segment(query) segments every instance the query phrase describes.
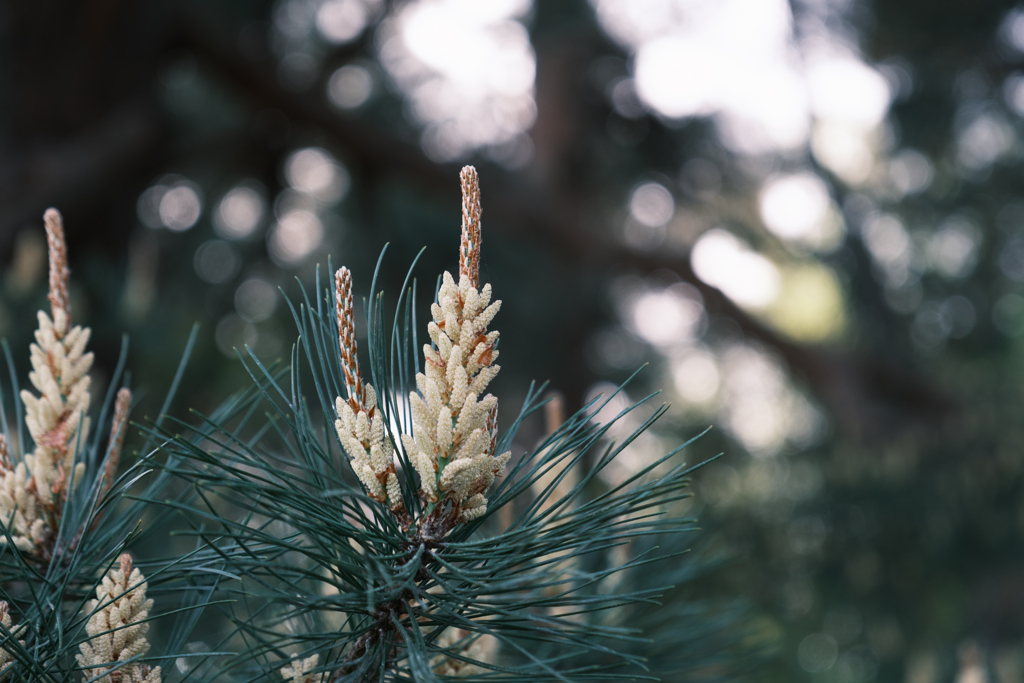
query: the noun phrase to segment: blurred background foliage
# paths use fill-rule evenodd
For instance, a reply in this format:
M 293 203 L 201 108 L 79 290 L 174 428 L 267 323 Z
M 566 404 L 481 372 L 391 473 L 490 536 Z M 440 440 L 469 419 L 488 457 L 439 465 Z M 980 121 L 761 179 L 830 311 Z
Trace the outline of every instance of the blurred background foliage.
M 295 335 L 277 287 L 292 293 L 328 255 L 352 268 L 364 296 L 379 249 L 390 244 L 381 275 L 391 296 L 422 245 L 421 278 L 454 266 L 459 222 L 458 167 L 469 161 L 481 168 L 485 232 L 483 273 L 501 299 L 502 372 L 495 389 L 505 405 L 518 402 L 531 379 L 549 379 L 569 411 L 649 362 L 632 396 L 660 387 L 674 407 L 659 428 L 636 442 L 608 477 L 617 478 L 708 424 L 716 425 L 691 456 L 727 455 L 698 475 L 696 504 L 710 544 L 728 563 L 703 580 L 702 593 L 747 599 L 755 639 L 774 653 L 758 681 L 1024 682 L 1024 197 L 1024 8 L 998 1 L 904 0 L 303 0 L 127 3 L 118 0 L 36 1 L 0 5 L 0 259 L 3 263 L 0 329 L 16 348 L 25 347 L 46 292 L 42 211 L 51 204 L 64 211 L 71 248 L 76 316 L 94 326 L 98 391 L 115 364 L 122 330 L 131 334 L 133 381 L 146 394 L 135 417 L 155 416 L 193 321 L 203 328 L 177 407 L 208 409 L 244 380 L 231 348 L 249 344 L 264 358 L 285 355 Z M 546 428 L 540 420 L 522 430 L 518 449 L 531 448 Z

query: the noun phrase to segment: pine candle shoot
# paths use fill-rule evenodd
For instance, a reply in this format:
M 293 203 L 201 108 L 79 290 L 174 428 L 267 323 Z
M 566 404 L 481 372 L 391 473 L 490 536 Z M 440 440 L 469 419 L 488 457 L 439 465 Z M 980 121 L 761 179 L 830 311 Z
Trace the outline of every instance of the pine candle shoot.
M 491 285 L 480 287 L 481 209 L 478 174 L 470 165 L 461 171 L 462 201 L 462 232 L 458 284 L 449 272 L 444 272 L 428 331 L 432 343 L 423 346 L 425 372 L 416 374 L 416 390 L 409 395 L 413 419 L 410 432 L 401 435 L 402 442 L 419 476 L 419 496 L 427 505 L 425 518 L 414 521 L 420 533 L 431 538 L 442 538 L 456 523 L 472 521 L 487 511 L 485 492 L 510 459 L 510 453 L 496 454 L 498 398 L 484 392 L 499 370 L 497 344 L 499 332 L 487 330 L 502 304 L 492 300 Z M 404 511 L 394 460 L 394 445 L 385 433 L 383 418 L 373 386 L 362 381 L 354 332 L 351 272 L 343 266 L 335 275 L 338 324 L 342 361 L 348 398 L 337 397 L 336 431 L 356 473 L 370 497 L 386 504 L 408 524 L 412 521 Z

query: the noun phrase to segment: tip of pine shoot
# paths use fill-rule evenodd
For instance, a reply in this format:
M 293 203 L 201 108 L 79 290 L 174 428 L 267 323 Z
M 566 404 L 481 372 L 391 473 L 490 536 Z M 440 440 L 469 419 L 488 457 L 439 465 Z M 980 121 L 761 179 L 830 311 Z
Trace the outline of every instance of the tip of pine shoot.
M 460 277 L 466 277 L 474 288 L 479 288 L 479 265 L 481 246 L 481 204 L 478 173 L 473 166 L 465 166 L 460 173 L 462 193 L 462 239 L 460 249 Z
M 62 218 L 60 212 L 54 208 L 48 208 L 44 214 L 44 221 L 48 247 L 49 271 L 49 292 L 48 296 L 55 319 L 58 311 L 62 311 L 68 320 L 70 317 L 70 301 L 68 292 L 69 286 L 70 271 L 68 267 L 67 250 Z

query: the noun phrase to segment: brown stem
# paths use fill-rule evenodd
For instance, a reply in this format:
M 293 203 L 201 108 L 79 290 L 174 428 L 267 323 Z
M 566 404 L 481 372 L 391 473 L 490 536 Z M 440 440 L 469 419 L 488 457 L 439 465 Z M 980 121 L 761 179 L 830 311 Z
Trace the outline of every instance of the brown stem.
M 373 615 L 373 623 L 369 630 L 357 639 L 351 647 L 343 665 L 335 671 L 329 679 L 332 683 L 358 670 L 356 662 L 378 643 L 384 642 L 388 634 L 394 633 L 400 640 L 401 634 L 396 631 L 395 620 L 411 614 L 409 606 L 415 595 L 407 589 L 399 597 L 377 606 Z M 457 524 L 461 510 L 458 503 L 447 497 L 437 505 L 432 512 L 418 520 L 415 535 L 405 543 L 406 549 L 423 548 L 426 553 L 444 546 L 443 540 Z M 403 509 L 396 512 L 396 518 L 407 521 L 406 528 L 412 520 Z M 428 580 L 428 575 L 421 568 L 415 577 L 417 582 Z M 372 683 L 377 680 L 376 673 L 368 673 L 365 680 Z M 387 656 L 389 660 L 397 655 L 394 648 Z

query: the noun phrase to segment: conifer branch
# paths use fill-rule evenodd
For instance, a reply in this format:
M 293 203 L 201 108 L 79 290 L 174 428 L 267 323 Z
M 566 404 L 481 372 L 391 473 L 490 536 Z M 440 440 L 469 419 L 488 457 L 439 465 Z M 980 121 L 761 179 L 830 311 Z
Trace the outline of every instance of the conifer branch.
M 70 323 L 68 255 L 60 213 L 50 208 L 44 218 L 48 245 L 50 310 L 37 311 L 38 328 L 31 346 L 29 385 L 19 395 L 24 405 L 24 421 L 16 427 L 32 436 L 31 446 L 13 454 L 7 436 L 0 433 L 0 544 L 16 547 L 0 549 L 0 594 L 11 602 L 0 601 L 0 681 L 96 681 L 100 683 L 160 683 L 160 670 L 138 661 L 150 649 L 146 637 L 152 600 L 146 600 L 146 581 L 127 553 L 121 555 L 114 568 L 101 576 L 97 569 L 108 565 L 135 535 L 146 504 L 139 499 L 115 506 L 102 499 L 112 486 L 123 452 L 132 394 L 128 388 L 108 392 L 102 415 L 114 414 L 103 461 L 99 435 L 90 436 L 90 382 L 93 354 L 86 351 L 90 329 Z M 185 612 L 202 606 L 209 589 L 198 589 L 192 578 L 177 582 L 172 561 L 161 568 L 163 588 L 175 583 L 186 592 Z M 141 492 L 148 500 L 159 499 L 171 476 L 165 473 L 148 479 Z M 110 386 L 118 387 L 127 350 L 125 346 Z M 193 627 L 183 619 L 172 643 Z M 80 618 L 76 617 L 92 590 L 97 593 Z
M 552 408 L 548 437 L 539 448 L 522 454 L 499 482 L 511 455 L 504 451 L 522 420 L 538 410 L 539 391 L 530 390 L 524 408 L 499 439 L 497 398 L 485 392 L 498 371 L 498 332 L 489 329 L 500 307 L 488 284 L 479 283 L 480 211 L 476 172 L 464 170 L 464 220 L 458 279 L 446 271 L 431 311 L 422 372 L 413 373 L 412 302 L 406 307 L 405 333 L 397 315 L 389 349 L 378 308 L 369 309 L 372 381 L 362 385 L 355 351 L 351 275 L 345 268 L 335 274 L 336 311 L 310 306 L 292 308 L 324 414 L 336 413 L 335 433 L 360 483 L 330 465 L 330 448 L 294 374 L 291 393 L 266 391 L 283 377 L 259 365 L 255 387 L 186 436 L 155 427 L 175 472 L 194 483 L 204 502 L 193 509 L 198 518 L 223 518 L 218 551 L 230 573 L 251 578 L 262 588 L 257 597 L 247 588 L 224 588 L 245 597 L 246 607 L 229 615 L 251 644 L 227 669 L 258 666 L 267 674 L 290 683 L 432 679 L 459 675 L 481 680 L 592 681 L 611 669 L 610 677 L 627 678 L 645 665 L 625 609 L 645 610 L 666 588 L 660 578 L 648 575 L 627 587 L 617 579 L 653 560 L 654 550 L 621 556 L 610 551 L 665 536 L 676 539 L 693 524 L 672 510 L 684 493 L 692 469 L 675 460 L 682 447 L 641 465 L 627 481 L 595 497 L 587 483 L 667 410 L 659 408 L 609 448 L 609 431 L 619 418 L 597 423 L 590 418 L 604 406 L 589 406 L 566 419 Z M 275 436 L 249 419 L 265 401 L 288 419 Z M 325 391 L 339 352 L 348 398 Z M 242 508 L 230 520 L 207 495 Z M 256 519 L 280 521 L 288 531 L 280 537 Z M 303 628 L 280 630 L 276 614 Z M 390 434 L 398 431 L 404 448 L 398 452 Z M 504 514 L 486 520 L 493 507 Z M 269 664 L 267 655 L 284 658 Z

